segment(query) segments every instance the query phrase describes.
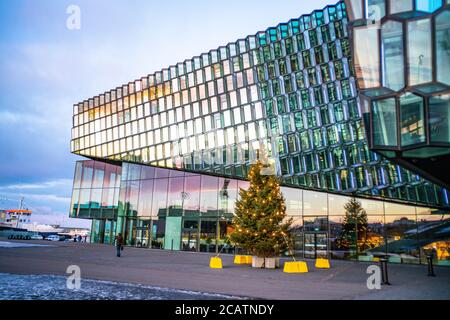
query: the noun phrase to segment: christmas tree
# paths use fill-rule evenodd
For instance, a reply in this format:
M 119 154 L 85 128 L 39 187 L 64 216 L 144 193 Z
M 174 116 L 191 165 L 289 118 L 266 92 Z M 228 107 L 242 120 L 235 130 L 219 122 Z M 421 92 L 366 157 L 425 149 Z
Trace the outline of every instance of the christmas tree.
M 342 232 L 337 241 L 337 247 L 344 249 L 350 249 L 352 246 L 356 248 L 356 255 L 360 252 L 364 251 L 366 247 L 367 235 L 368 224 L 367 213 L 362 207 L 361 203 L 354 198 L 352 198 L 346 203 L 344 207 L 345 211 L 345 216 L 343 222 L 343 227 Z
M 286 250 L 289 239 L 288 229 L 292 222 L 292 219 L 286 219 L 286 211 L 285 200 L 281 192 L 278 180 L 275 175 L 265 175 L 264 170 L 268 166 L 259 161 L 250 167 L 248 178 L 251 184 L 247 190 L 241 189 L 239 193 L 240 199 L 236 202 L 235 215 L 233 219 L 234 231 L 231 235 L 231 240 L 251 254 L 260 257 L 275 257 Z

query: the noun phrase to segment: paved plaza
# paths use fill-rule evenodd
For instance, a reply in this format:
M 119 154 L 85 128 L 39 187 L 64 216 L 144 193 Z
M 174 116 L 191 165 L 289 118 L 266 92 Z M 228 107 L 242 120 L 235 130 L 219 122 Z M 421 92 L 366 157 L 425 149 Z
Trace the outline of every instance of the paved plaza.
M 184 290 L 189 290 L 263 299 L 389 299 L 450 299 L 450 267 L 435 267 L 436 278 L 427 276 L 427 267 L 423 265 L 399 265 L 389 264 L 389 279 L 392 286 L 382 286 L 381 290 L 368 290 L 366 283 L 369 276 L 366 272 L 369 263 L 331 260 L 332 269 L 315 269 L 313 260 L 306 260 L 310 271 L 304 274 L 287 274 L 279 270 L 252 269 L 248 266 L 233 265 L 233 255 L 222 255 L 224 269 L 209 269 L 209 259 L 213 254 L 141 249 L 126 247 L 121 258 L 116 258 L 114 246 L 97 244 L 37 241 L 23 241 L 27 244 L 49 244 L 53 246 L 0 246 L 0 273 L 48 275 L 66 275 L 66 270 L 69 265 L 78 265 L 81 269 L 81 277 L 87 279 L 104 280 Z M 20 241 L 0 239 L 0 241 L 20 243 Z

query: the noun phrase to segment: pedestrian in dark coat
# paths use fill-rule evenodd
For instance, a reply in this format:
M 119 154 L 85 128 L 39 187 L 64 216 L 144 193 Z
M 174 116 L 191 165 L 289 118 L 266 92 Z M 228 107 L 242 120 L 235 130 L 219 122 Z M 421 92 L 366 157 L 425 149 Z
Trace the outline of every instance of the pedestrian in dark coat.
M 116 243 L 117 257 L 120 257 L 121 255 L 121 250 L 123 250 L 123 238 L 120 232 L 115 238 Z

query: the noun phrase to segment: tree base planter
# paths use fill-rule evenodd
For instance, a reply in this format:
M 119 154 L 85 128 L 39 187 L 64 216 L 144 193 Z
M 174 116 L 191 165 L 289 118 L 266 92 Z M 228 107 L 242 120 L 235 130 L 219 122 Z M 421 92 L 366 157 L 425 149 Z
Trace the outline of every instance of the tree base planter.
M 278 258 L 265 258 L 265 268 L 270 269 L 272 269 L 279 268 L 280 264 L 280 259 Z
M 253 256 L 252 259 L 252 267 L 255 268 L 263 268 L 265 264 L 265 260 L 266 259 L 255 256 Z
M 279 258 L 271 257 L 273 258 L 263 258 L 255 256 L 253 256 L 252 259 L 252 267 L 255 268 L 261 268 L 272 269 L 279 268 L 280 266 L 280 262 Z

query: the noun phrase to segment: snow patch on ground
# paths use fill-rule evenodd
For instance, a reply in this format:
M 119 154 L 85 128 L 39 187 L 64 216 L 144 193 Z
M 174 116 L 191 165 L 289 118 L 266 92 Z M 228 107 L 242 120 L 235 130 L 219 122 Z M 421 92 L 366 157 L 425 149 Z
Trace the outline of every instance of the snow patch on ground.
M 244 299 L 240 297 L 226 295 L 165 288 L 126 283 L 121 283 L 117 282 L 85 279 L 81 279 L 81 288 L 73 290 L 67 288 L 66 284 L 67 278 L 63 276 L 47 275 L 20 275 L 0 273 L 0 300 L 214 300 L 237 299 Z

